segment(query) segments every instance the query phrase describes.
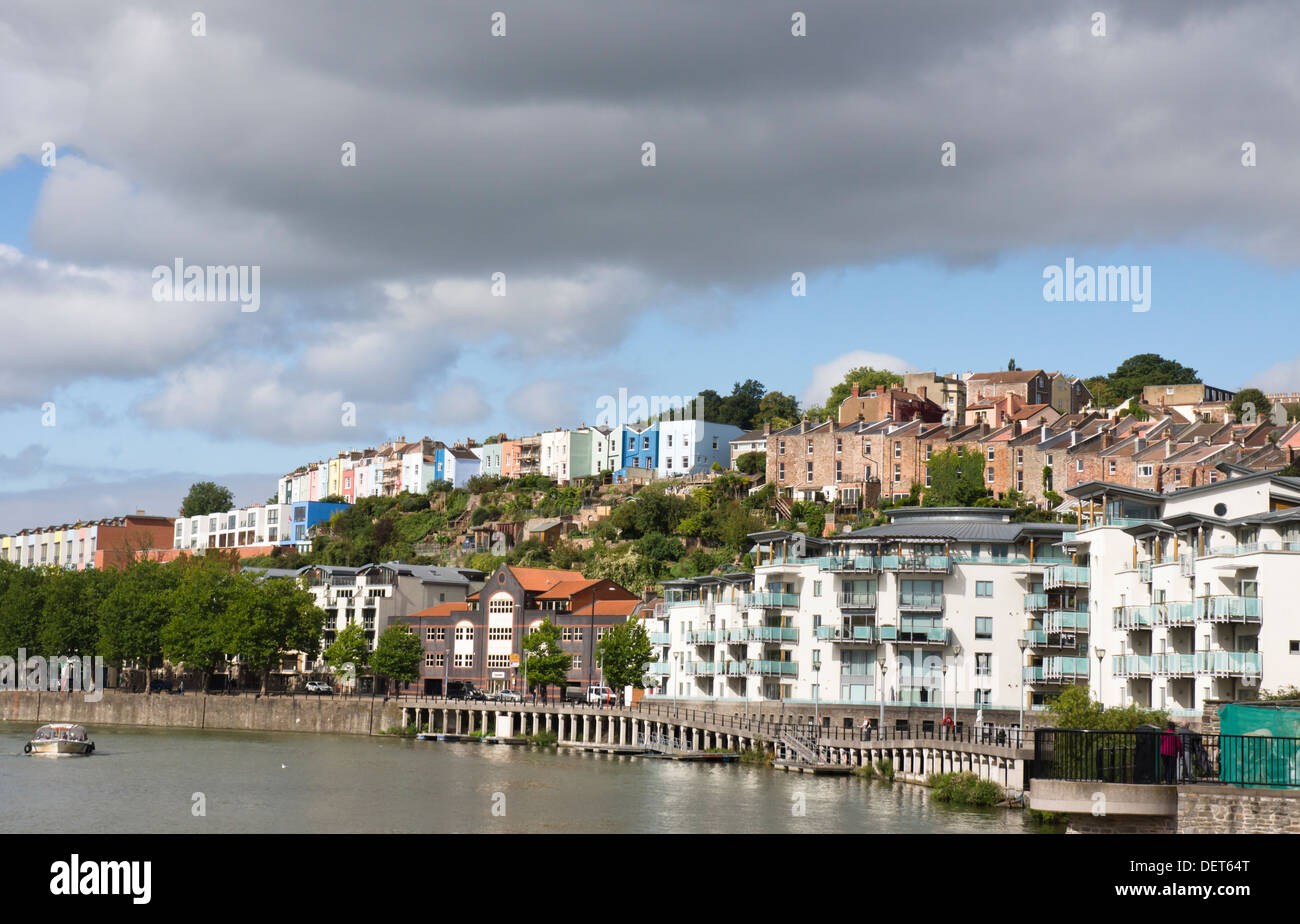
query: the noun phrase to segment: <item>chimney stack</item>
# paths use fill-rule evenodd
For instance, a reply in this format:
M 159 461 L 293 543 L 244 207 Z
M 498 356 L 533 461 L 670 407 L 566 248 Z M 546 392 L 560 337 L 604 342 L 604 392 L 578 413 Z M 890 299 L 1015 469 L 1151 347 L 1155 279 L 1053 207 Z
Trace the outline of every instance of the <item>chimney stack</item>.
M 772 430 L 772 425 L 770 419 L 764 422 L 763 432 L 765 436 L 771 435 Z
M 1039 442 L 1045 442 L 1048 437 L 1048 428 L 1046 423 L 1041 423 L 1039 430 Z
M 800 427 L 800 434 L 806 433 L 808 424 L 808 418 L 806 415 L 801 418 Z
M 927 386 L 922 385 L 918 387 L 917 392 L 922 399 L 927 398 Z
M 859 384 L 855 381 L 851 386 L 851 397 L 855 398 L 859 397 Z

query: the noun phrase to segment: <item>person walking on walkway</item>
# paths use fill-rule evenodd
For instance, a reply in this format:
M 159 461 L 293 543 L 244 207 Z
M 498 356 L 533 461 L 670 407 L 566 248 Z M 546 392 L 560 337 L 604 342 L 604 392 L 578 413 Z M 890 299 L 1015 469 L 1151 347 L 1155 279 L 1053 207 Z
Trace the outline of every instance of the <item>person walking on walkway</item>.
M 1181 742 L 1175 730 L 1176 726 L 1173 721 L 1168 721 L 1165 731 L 1161 733 L 1160 752 L 1165 784 L 1175 784 L 1177 773 L 1178 757 L 1181 750 Z

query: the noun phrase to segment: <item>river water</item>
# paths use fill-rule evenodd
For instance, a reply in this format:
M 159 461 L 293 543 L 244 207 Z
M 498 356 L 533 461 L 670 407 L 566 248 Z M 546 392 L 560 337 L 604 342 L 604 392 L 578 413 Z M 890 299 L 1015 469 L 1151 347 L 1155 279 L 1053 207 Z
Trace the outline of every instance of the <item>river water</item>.
M 126 727 L 90 728 L 97 751 L 88 758 L 32 758 L 22 753 L 34 727 L 0 721 L 0 832 L 7 833 L 910 833 L 1029 833 L 1044 831 L 1019 810 L 958 808 L 932 802 L 925 788 L 842 777 L 816 777 L 733 763 L 707 764 L 523 747 L 425 742 L 398 738 Z

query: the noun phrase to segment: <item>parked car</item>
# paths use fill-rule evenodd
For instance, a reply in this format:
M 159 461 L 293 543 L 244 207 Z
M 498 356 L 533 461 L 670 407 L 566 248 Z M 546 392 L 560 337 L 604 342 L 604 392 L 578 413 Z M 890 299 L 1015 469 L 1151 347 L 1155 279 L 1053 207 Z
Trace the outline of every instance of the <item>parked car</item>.
M 488 697 L 485 692 L 475 687 L 472 682 L 466 681 L 453 680 L 448 682 L 447 689 L 447 697 L 453 699 L 460 699 L 478 701 L 486 701 Z
M 326 682 L 322 681 L 308 681 L 305 688 L 306 692 L 323 695 L 333 695 L 334 691 L 332 687 Z
M 509 689 L 504 689 L 495 692 L 492 697 L 495 701 L 502 702 L 508 702 L 517 703 L 523 701 L 523 697 L 519 692 Z
M 163 679 L 155 679 L 150 682 L 149 689 L 151 693 L 160 693 L 164 692 L 168 693 L 172 692 L 172 681 Z
M 586 700 L 589 703 L 602 704 L 614 704 L 616 700 L 616 696 L 612 690 L 605 686 L 592 685 L 587 688 L 586 695 Z

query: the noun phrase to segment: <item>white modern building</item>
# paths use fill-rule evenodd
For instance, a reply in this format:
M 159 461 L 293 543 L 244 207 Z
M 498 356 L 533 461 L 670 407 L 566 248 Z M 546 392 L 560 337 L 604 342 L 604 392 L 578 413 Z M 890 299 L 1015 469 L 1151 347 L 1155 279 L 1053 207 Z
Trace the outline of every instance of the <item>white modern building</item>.
M 1016 709 L 1028 694 L 1024 664 L 1040 664 L 1042 681 L 1059 689 L 1086 672 L 1087 659 L 1048 653 L 1028 661 L 1024 596 L 1043 584 L 1048 570 L 1067 564 L 1058 545 L 1065 527 L 1060 524 L 1011 522 L 1011 511 L 997 508 L 913 508 L 891 511 L 893 523 L 821 540 L 778 530 L 753 534 L 755 573 L 665 581 L 666 606 L 651 638 L 664 646 L 650 672 L 665 679 L 660 692 L 671 697 L 842 704 L 953 706 Z
M 1104 703 L 1169 709 L 1174 714 L 1200 714 L 1207 700 L 1250 699 L 1261 689 L 1274 692 L 1300 683 L 1300 479 L 1223 464 L 1223 481 L 1164 494 L 1093 481 L 1067 491 L 1078 503 L 1079 529 L 1067 535 L 1065 545 L 1088 570 L 1070 576 L 1086 583 L 1094 655 L 1104 654 L 1105 669 L 1099 692 Z

